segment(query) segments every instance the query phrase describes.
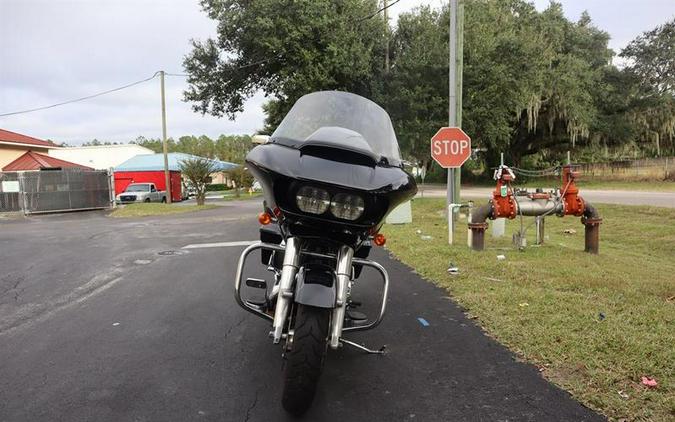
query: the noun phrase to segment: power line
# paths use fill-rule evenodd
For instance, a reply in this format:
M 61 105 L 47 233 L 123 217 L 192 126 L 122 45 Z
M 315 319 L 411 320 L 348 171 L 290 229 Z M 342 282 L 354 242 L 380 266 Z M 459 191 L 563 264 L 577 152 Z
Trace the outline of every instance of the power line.
M 156 78 L 160 71 L 156 71 L 151 77 L 134 82 L 115 88 L 94 94 L 53 104 L 19 111 L 4 113 L 0 114 L 0 117 L 4 117 L 9 116 L 34 112 L 57 107 L 94 98 L 122 90 L 138 85 Z M 235 69 L 241 69 L 265 63 L 281 57 L 278 55 L 250 63 L 239 66 Z M 182 73 L 171 73 L 165 72 L 165 76 L 187 77 L 191 75 Z
M 361 22 L 372 18 L 396 4 L 402 0 L 396 0 L 391 3 L 381 8 L 375 12 L 371 14 L 361 18 L 357 20 L 357 22 Z
M 0 117 L 15 115 L 33 112 L 52 108 L 89 99 L 115 92 L 132 87 L 151 80 L 155 78 L 159 73 L 159 71 L 154 73 L 151 77 L 131 83 L 115 88 L 87 96 L 65 101 L 58 103 L 40 107 L 24 110 L 19 111 L 0 114 Z
M 90 99 L 129 88 L 153 79 L 161 72 L 157 71 L 151 77 L 125 85 L 105 91 L 90 95 L 45 106 L 29 109 L 19 111 L 0 114 L 0 117 L 4 117 L 9 116 L 34 112 L 52 108 Z M 254 62 L 238 66 L 234 69 L 242 69 L 266 63 L 276 59 L 279 59 L 283 56 L 281 54 L 270 57 Z M 374 17 L 375 16 L 401 1 L 402 0 L 396 0 L 391 3 L 379 9 L 373 13 L 357 20 L 358 23 Z M 181 73 L 172 73 L 164 72 L 165 76 L 189 77 L 189 74 Z

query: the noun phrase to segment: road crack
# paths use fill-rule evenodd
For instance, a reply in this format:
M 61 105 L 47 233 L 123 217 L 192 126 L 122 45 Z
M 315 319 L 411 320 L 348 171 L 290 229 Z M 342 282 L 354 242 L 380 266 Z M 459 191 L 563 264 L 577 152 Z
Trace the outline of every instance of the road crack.
M 69 293 L 46 301 L 42 303 L 29 303 L 21 306 L 12 314 L 5 318 L 0 319 L 0 336 L 13 331 L 27 324 L 38 322 L 50 317 L 57 312 L 75 305 L 84 301 L 110 288 L 122 279 L 122 269 L 118 267 L 114 267 L 106 271 L 104 271 L 87 282 L 77 287 Z M 14 297 L 17 302 L 20 295 L 25 290 L 22 288 L 17 290 Z M 7 289 L 3 294 L 11 291 L 11 289 Z M 20 282 L 15 284 L 18 287 Z
M 239 321 L 229 327 L 227 331 L 225 333 L 223 339 L 227 339 L 230 334 L 232 331 L 234 329 L 238 327 L 244 322 L 245 318 L 245 316 L 242 316 Z
M 0 298 L 8 295 L 13 292 L 14 299 L 16 303 L 21 295 L 25 289 L 23 288 L 19 288 L 19 285 L 26 279 L 22 276 L 18 276 L 12 279 L 11 274 L 0 279 L 1 284 L 7 285 L 0 294 Z
M 246 411 L 244 422 L 248 422 L 249 420 L 251 415 L 251 411 L 256 407 L 258 400 L 259 390 L 256 390 L 255 395 L 253 401 L 249 406 Z

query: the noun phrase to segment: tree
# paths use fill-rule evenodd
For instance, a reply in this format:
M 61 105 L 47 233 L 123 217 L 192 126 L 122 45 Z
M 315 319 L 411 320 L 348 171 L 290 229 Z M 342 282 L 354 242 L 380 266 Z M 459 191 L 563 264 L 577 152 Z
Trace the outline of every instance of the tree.
M 251 142 L 251 137 L 247 135 L 220 135 L 215 141 L 207 136 L 203 135 L 198 137 L 190 135 L 188 136 L 181 136 L 177 143 L 171 138 L 167 139 L 168 148 L 168 152 L 180 152 L 208 158 L 213 158 L 234 163 L 243 163 L 246 155 L 254 145 Z M 161 153 L 163 150 L 162 140 L 153 138 L 149 139 L 139 136 L 135 140 L 130 142 L 150 149 L 157 153 Z
M 247 135 L 238 136 L 228 135 L 221 135 L 215 142 L 214 148 L 217 157 L 221 160 L 234 163 L 243 164 L 246 155 L 252 148 L 254 146 L 251 141 L 251 137 Z
M 175 146 L 174 152 L 178 152 L 185 153 L 208 158 L 216 158 L 214 143 L 212 139 L 205 135 L 198 136 L 181 136 Z
M 480 93 L 471 97 L 481 106 L 475 108 L 468 101 L 466 115 L 479 132 L 485 119 L 473 115 L 473 110 L 495 114 L 494 109 L 500 110 L 501 124 L 488 141 L 490 164 L 497 164 L 498 152 L 505 152 L 509 162 L 520 165 L 524 157 L 545 152 L 561 152 L 575 147 L 579 141 L 589 139 L 591 129 L 597 117 L 597 100 L 603 95 L 598 89 L 604 71 L 608 66 L 612 53 L 607 46 L 609 38 L 607 33 L 594 27 L 587 13 L 583 14 L 579 21 L 572 22 L 565 18 L 560 4 L 552 2 L 548 8 L 539 14 L 532 5 L 516 0 L 488 3 L 484 6 L 488 11 L 472 10 L 477 20 L 490 26 L 490 15 L 501 24 L 488 29 L 487 51 L 480 51 L 485 43 L 466 41 L 477 49 L 475 59 L 465 70 L 470 81 L 481 73 L 472 71 L 472 65 L 482 68 L 496 83 L 476 82 Z M 508 109 L 516 111 L 509 120 Z M 486 84 L 492 92 L 484 93 Z M 490 54 L 484 60 L 481 56 L 486 53 Z
M 634 148 L 660 153 L 665 146 L 675 151 L 672 138 L 675 131 L 675 104 L 673 94 L 674 20 L 639 37 L 620 54 L 631 63 L 624 71 L 610 64 L 614 53 L 608 48 L 609 34 L 595 26 L 586 11 L 576 22 L 565 18 L 561 4 L 554 1 L 541 13 L 527 0 L 466 0 L 464 32 L 463 112 L 462 125 L 477 146 L 487 149 L 482 162 L 470 165 L 481 169 L 498 164 L 500 151 L 505 153 L 509 163 L 528 166 L 554 164 L 567 149 L 597 160 L 599 150 Z M 325 89 L 347 90 L 374 100 L 390 112 L 404 158 L 431 167 L 428 143 L 435 130 L 447 123 L 448 91 L 447 73 L 449 8 L 421 7 L 400 15 L 396 26 L 389 32 L 374 0 L 301 0 L 283 3 L 276 0 L 203 0 L 202 7 L 219 24 L 217 38 L 194 43 L 192 52 L 183 60 L 190 86 L 184 95 L 196 111 L 232 118 L 242 110 L 244 100 L 260 89 L 272 99 L 262 107 L 266 115 L 265 132 L 271 133 L 291 106 L 302 94 Z M 217 140 L 214 151 L 217 157 L 240 163 L 249 145 L 239 147 L 239 140 Z M 384 69 L 384 44 L 391 37 L 390 67 Z
M 577 23 L 566 19 L 559 4 L 553 3 L 544 12 L 538 12 L 532 4 L 521 0 L 483 1 L 468 1 L 465 10 L 464 41 L 463 112 L 462 125 L 477 146 L 487 148 L 487 159 L 489 166 L 498 163 L 500 152 L 505 152 L 510 162 L 518 164 L 527 156 L 545 151 L 568 149 L 582 139 L 587 139 L 597 116 L 596 98 L 604 96 L 597 90 L 612 53 L 607 47 L 608 35 L 593 26 L 586 12 Z M 423 7 L 401 15 L 395 32 L 393 66 L 383 97 L 395 123 L 402 150 L 409 158 L 419 162 L 429 160 L 428 142 L 433 133 L 447 122 L 448 82 L 447 78 L 448 32 L 449 11 L 447 7 L 437 10 Z
M 246 168 L 242 164 L 228 171 L 230 178 L 234 181 L 236 186 L 235 193 L 236 197 L 240 197 L 240 189 L 247 189 L 251 188 L 254 182 L 254 178 Z
M 675 94 L 675 37 L 675 18 L 673 18 L 664 24 L 644 33 L 633 40 L 621 51 L 620 57 L 631 61 L 627 69 L 637 77 L 646 92 L 651 92 L 655 94 Z
M 401 14 L 392 41 L 392 67 L 385 80 L 384 90 L 376 100 L 382 103 L 390 113 L 394 124 L 401 149 L 406 159 L 425 166 L 430 166 L 429 141 L 439 127 L 447 125 L 448 83 L 446 62 L 448 57 L 447 32 L 440 29 L 447 26 L 447 16 L 426 6 L 411 13 Z
M 149 139 L 142 136 L 138 136 L 135 140 L 129 143 L 142 146 L 151 150 L 156 153 L 160 153 L 163 152 L 163 143 L 161 139 L 155 138 L 151 138 Z M 176 148 L 176 143 L 172 138 L 168 138 L 167 143 L 169 152 L 175 152 Z
M 81 145 L 84 146 L 100 146 L 105 144 L 95 138 L 91 141 L 85 142 Z
M 631 105 L 631 109 L 626 114 L 629 122 L 635 127 L 639 137 L 653 144 L 656 155 L 660 155 L 664 146 L 675 154 L 675 145 L 673 141 L 675 129 L 675 49 L 675 17 L 666 23 L 637 37 L 621 52 L 620 56 L 631 61 L 625 72 L 635 79 L 638 90 Z M 664 139 L 670 143 L 664 145 Z
M 197 205 L 204 205 L 205 199 L 206 185 L 210 183 L 211 177 L 210 175 L 218 169 L 216 162 L 205 158 L 198 157 L 180 161 L 179 163 L 182 173 L 194 187 L 196 191 L 196 197 Z
M 82 143 L 82 146 L 101 146 L 118 145 L 122 145 L 122 143 L 106 141 L 102 142 L 95 138 L 91 141 Z
M 242 111 L 244 101 L 259 89 L 272 98 L 266 108 L 267 113 L 266 130 L 272 130 L 300 96 L 318 90 L 340 89 L 371 97 L 376 84 L 383 71 L 385 25 L 381 19 L 371 19 L 378 7 L 377 0 L 308 0 L 285 2 L 274 0 L 203 0 L 201 4 L 208 16 L 218 22 L 217 39 L 193 42 L 193 51 L 184 59 L 184 68 L 189 75 L 187 79 L 189 86 L 184 95 L 186 101 L 193 102 L 194 111 L 232 118 Z

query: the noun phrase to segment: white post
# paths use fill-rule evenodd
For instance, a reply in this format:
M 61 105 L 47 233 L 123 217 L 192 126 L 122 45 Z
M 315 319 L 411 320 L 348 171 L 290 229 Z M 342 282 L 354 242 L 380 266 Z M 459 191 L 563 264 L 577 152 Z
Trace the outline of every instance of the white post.
M 28 215 L 28 206 L 26 194 L 26 189 L 25 184 L 24 173 L 23 171 L 19 171 L 18 173 L 17 171 L 17 178 L 19 182 L 19 186 L 21 198 L 21 205 L 24 215 Z
M 492 237 L 496 238 L 504 236 L 505 232 L 505 225 L 506 219 L 504 218 L 496 218 L 491 225 L 492 229 L 491 230 Z
M 535 223 L 536 239 L 535 244 L 540 245 L 544 244 L 544 233 L 545 223 L 544 216 L 536 216 L 535 219 Z
M 111 166 L 108 170 L 108 180 L 109 196 L 111 203 L 111 208 L 116 208 L 116 198 L 115 191 L 114 170 Z
M 449 244 L 453 245 L 453 238 L 455 221 L 454 208 L 454 204 L 450 203 L 452 204 L 449 204 L 447 209 L 448 215 L 448 232 Z

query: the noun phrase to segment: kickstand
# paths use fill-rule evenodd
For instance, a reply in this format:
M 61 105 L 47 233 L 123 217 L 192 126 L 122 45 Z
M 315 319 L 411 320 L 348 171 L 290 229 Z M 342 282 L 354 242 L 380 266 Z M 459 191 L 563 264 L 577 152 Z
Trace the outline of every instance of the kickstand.
M 386 345 L 382 346 L 379 350 L 373 350 L 366 347 L 357 343 L 347 340 L 341 337 L 339 341 L 343 344 L 346 344 L 351 346 L 357 349 L 364 351 L 369 354 L 373 354 L 384 355 L 386 352 Z

